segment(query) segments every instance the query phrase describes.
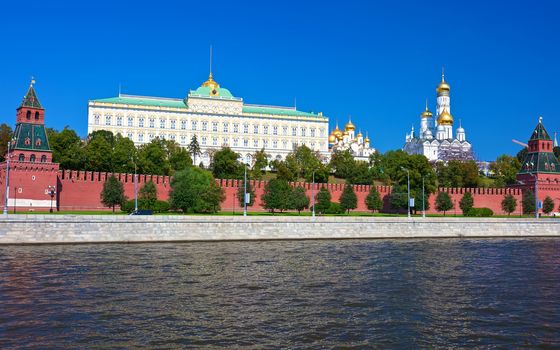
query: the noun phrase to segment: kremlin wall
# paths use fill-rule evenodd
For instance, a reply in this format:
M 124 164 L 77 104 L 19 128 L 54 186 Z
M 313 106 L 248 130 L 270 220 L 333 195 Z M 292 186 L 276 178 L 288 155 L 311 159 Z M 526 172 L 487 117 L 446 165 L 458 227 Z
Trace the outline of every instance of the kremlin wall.
M 110 210 L 101 203 L 100 196 L 105 180 L 113 174 L 123 183 L 126 197 L 134 199 L 134 174 L 115 174 L 85 171 L 60 170 L 58 164 L 52 162 L 52 153 L 49 147 L 44 122 L 44 110 L 38 100 L 34 89 L 31 85 L 21 105 L 17 110 L 15 137 L 8 150 L 9 164 L 9 180 L 8 207 L 10 214 L 15 208 L 18 212 L 47 211 L 52 207 L 55 211 L 88 210 Z M 439 191 L 449 192 L 455 208 L 446 214 L 460 214 L 459 201 L 466 192 L 472 192 L 475 207 L 486 207 L 492 209 L 496 215 L 504 214 L 501 208 L 501 202 L 506 194 L 511 194 L 519 201 L 515 215 L 521 213 L 522 190 L 527 189 L 534 190 L 534 180 L 538 179 L 538 196 L 541 201 L 548 195 L 555 201 L 555 210 L 560 204 L 560 171 L 557 160 L 551 160 L 552 142 L 540 120 L 529 142 L 529 151 L 517 178 L 523 183 L 513 188 L 440 188 Z M 217 179 L 217 183 L 225 190 L 226 198 L 221 205 L 221 211 L 242 211 L 236 196 L 237 190 L 242 183 L 237 180 Z M 165 176 L 146 175 L 138 175 L 138 189 L 151 180 L 156 186 L 159 200 L 168 200 L 170 178 Z M 364 185 L 354 185 L 358 200 L 357 212 L 367 212 L 365 199 L 371 187 Z M 250 211 L 265 211 L 260 200 L 266 183 L 262 181 L 251 181 L 257 198 Z M 339 184 L 315 184 L 315 195 L 322 185 L 328 187 L 334 203 L 338 201 L 345 185 Z M 7 163 L 0 163 L 0 180 L 2 204 L 5 204 L 6 171 Z M 378 186 L 377 189 L 384 202 L 384 211 L 389 211 L 388 195 L 392 189 L 387 186 Z M 312 194 L 311 183 L 293 183 L 294 186 L 303 186 L 310 198 Z M 430 208 L 426 213 L 435 213 L 435 194 L 429 198 Z

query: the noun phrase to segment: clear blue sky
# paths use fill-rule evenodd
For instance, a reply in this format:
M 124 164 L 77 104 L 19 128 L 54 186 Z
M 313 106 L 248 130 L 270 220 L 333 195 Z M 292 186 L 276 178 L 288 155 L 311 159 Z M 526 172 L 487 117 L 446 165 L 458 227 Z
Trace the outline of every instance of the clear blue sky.
M 32 75 L 36 77 L 39 98 L 47 110 L 47 125 L 59 129 L 68 125 L 84 137 L 87 131 L 87 103 L 89 99 L 116 96 L 120 82 L 124 93 L 170 97 L 183 97 L 207 78 L 209 45 L 214 47 L 214 76 L 219 83 L 249 103 L 292 105 L 296 96 L 298 109 L 326 113 L 332 122 L 345 123 L 349 114 L 359 129 L 368 130 L 374 146 L 383 151 L 400 148 L 412 123 L 417 129 L 425 98 L 429 98 L 430 108 L 435 109 L 435 88 L 440 78 L 441 67 L 445 65 L 446 77 L 451 86 L 451 109 L 456 121 L 461 119 L 479 159 L 490 160 L 503 153 L 515 154 L 519 148 L 509 140 L 515 138 L 526 141 L 541 114 L 549 132 L 560 131 L 560 4 L 555 1 L 400 1 L 373 2 L 359 1 L 315 2 L 171 1 L 28 1 L 3 3 L 0 17 L 0 122 L 15 123 L 15 113 Z

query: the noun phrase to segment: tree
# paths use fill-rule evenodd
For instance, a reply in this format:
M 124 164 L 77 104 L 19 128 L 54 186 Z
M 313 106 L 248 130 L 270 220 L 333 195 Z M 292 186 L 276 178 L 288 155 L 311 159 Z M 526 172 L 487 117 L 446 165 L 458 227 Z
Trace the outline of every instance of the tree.
M 408 208 L 408 200 L 407 202 L 408 196 L 407 187 L 403 185 L 396 185 L 392 188 L 389 199 L 391 208 L 398 211 L 405 209 L 406 211 Z
M 62 131 L 58 132 L 56 130 L 48 128 L 47 133 L 50 147 L 52 151 L 53 162 L 59 163 L 61 169 L 70 170 L 82 170 L 86 168 L 86 153 L 84 148 L 84 144 L 75 131 L 66 126 Z
M 428 210 L 430 209 L 430 205 L 429 200 L 430 194 L 424 191 L 424 195 L 423 195 L 421 190 L 414 190 L 415 205 L 414 209 L 415 213 L 419 210 Z
M 215 178 L 224 179 L 239 179 L 243 178 L 244 174 L 244 167 L 245 165 L 238 161 L 239 155 L 228 147 L 224 147 L 218 151 L 214 153 L 212 161 L 211 168 L 213 174 Z
M 470 192 L 466 192 L 461 199 L 459 203 L 459 206 L 462 211 L 463 215 L 465 215 L 466 216 L 470 209 L 472 209 L 474 205 L 474 200 L 472 195 Z
M 155 137 L 151 142 L 140 146 L 138 152 L 138 168 L 140 173 L 159 175 L 171 175 L 171 167 L 167 157 L 166 141 Z
M 113 214 L 115 211 L 115 205 L 123 205 L 126 200 L 124 193 L 124 187 L 122 183 L 116 177 L 112 175 L 104 183 L 103 188 L 101 194 L 101 201 L 104 205 L 108 207 L 112 207 Z
M 378 211 L 382 209 L 383 205 L 380 195 L 375 186 L 371 186 L 370 190 L 365 200 L 365 205 L 366 203 L 367 208 L 373 212 L 377 210 Z
M 451 198 L 447 192 L 439 192 L 436 198 L 436 207 L 437 211 L 443 211 L 445 217 L 446 210 L 447 211 L 454 208 Z
M 517 204 L 517 200 L 512 194 L 508 194 L 504 196 L 504 198 L 501 203 L 501 207 L 504 212 L 508 214 L 508 216 L 516 210 Z
M 93 132 L 88 136 L 85 147 L 86 170 L 106 172 L 112 172 L 113 168 L 113 162 L 112 155 L 113 157 L 114 137 L 110 131 L 103 130 L 99 130 Z
M 193 161 L 187 150 L 180 146 L 176 141 L 170 140 L 165 140 L 164 143 L 166 154 L 167 159 L 169 163 L 170 169 L 170 176 L 177 171 L 180 171 L 185 169 L 193 164 Z
M 344 179 L 348 179 L 352 174 L 355 168 L 356 161 L 353 156 L 349 150 L 339 151 L 333 153 L 331 157 L 330 165 L 333 170 L 335 176 Z
M 436 172 L 439 186 L 448 187 L 478 187 L 479 173 L 477 164 L 473 161 L 450 160 L 447 163 L 441 162 L 436 163 Z
M 321 187 L 317 195 L 316 199 L 315 209 L 320 213 L 324 213 L 330 208 L 331 202 L 331 195 L 329 191 L 326 187 Z
M 523 193 L 522 198 L 522 210 L 525 215 L 536 212 L 535 211 L 535 196 L 533 192 L 529 190 L 525 190 Z
M 264 188 L 264 192 L 261 198 L 263 203 L 264 208 L 270 210 L 273 214 L 275 210 L 279 210 L 281 212 L 285 210 L 290 209 L 291 205 L 290 204 L 292 190 L 287 181 L 280 179 L 272 179 L 266 184 Z
M 268 165 L 268 156 L 265 152 L 264 148 L 259 151 L 256 151 L 253 155 L 254 162 L 252 166 L 250 174 L 252 179 L 259 180 L 261 180 L 265 172 L 265 169 Z
M 305 145 L 302 145 L 293 150 L 291 153 L 287 155 L 283 165 L 287 168 L 283 170 L 282 176 L 286 175 L 285 170 L 293 174 L 293 179 L 287 181 L 292 181 L 301 178 L 308 182 L 311 182 L 313 177 L 313 173 L 315 173 L 315 182 L 328 182 L 329 168 L 323 164 L 321 160 L 321 156 L 319 152 L 315 152 Z
M 356 161 L 353 168 L 350 173 L 346 179 L 347 182 L 353 184 L 362 184 L 369 185 L 373 183 L 373 174 L 370 170 L 369 163 L 364 161 Z
M 143 209 L 149 209 L 153 210 L 157 199 L 157 189 L 152 181 L 148 181 L 140 188 L 138 197 L 141 204 L 140 207 Z
M 243 182 L 240 182 L 240 183 L 237 190 L 237 196 L 239 203 L 240 207 L 244 207 L 245 203 L 244 202 L 245 188 Z M 255 192 L 250 182 L 247 182 L 247 194 L 249 194 L 250 198 L 250 200 L 248 204 L 247 202 L 247 206 L 253 206 L 253 205 L 255 201 Z
M 171 179 L 170 204 L 172 208 L 181 210 L 185 213 L 190 212 L 200 213 L 203 212 L 211 212 L 219 209 L 219 205 L 223 198 L 223 193 L 221 188 L 216 184 L 211 172 L 197 167 L 187 167 L 186 169 L 176 172 Z
M 290 204 L 290 207 L 298 211 L 299 215 L 303 209 L 309 208 L 310 199 L 307 197 L 305 188 L 299 186 L 292 189 Z
M 552 198 L 548 196 L 546 196 L 543 202 L 542 208 L 543 212 L 544 213 L 548 215 L 549 214 L 554 210 L 554 202 Z
M 490 169 L 493 173 L 496 180 L 496 184 L 498 187 L 502 187 L 516 183 L 516 175 L 519 170 L 521 166 L 521 162 L 515 157 L 510 156 L 505 154 L 498 157 L 495 162 L 490 165 Z
M 197 136 L 193 134 L 193 136 L 190 143 L 187 148 L 188 151 L 193 161 L 193 164 L 196 164 L 197 156 L 201 155 L 201 149 L 199 144 L 197 140 Z
M 123 173 L 130 173 L 134 171 L 134 164 L 132 160 L 137 158 L 137 149 L 135 146 L 133 141 L 127 137 L 123 137 L 119 132 L 114 138 L 113 148 L 112 153 L 112 172 Z
M 5 156 L 7 152 L 8 143 L 12 140 L 13 136 L 13 132 L 11 128 L 8 124 L 3 123 L 1 124 L 0 125 L 0 162 L 3 162 L 5 160 Z
M 357 208 L 357 197 L 352 185 L 350 184 L 345 184 L 343 192 L 340 198 L 340 205 L 349 215 L 350 210 Z

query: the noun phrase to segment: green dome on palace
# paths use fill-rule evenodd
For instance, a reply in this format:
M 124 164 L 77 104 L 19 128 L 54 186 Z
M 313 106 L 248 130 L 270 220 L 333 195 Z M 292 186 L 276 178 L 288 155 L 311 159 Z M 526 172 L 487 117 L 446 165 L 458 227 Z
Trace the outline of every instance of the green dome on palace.
M 207 97 L 217 97 L 232 98 L 234 97 L 229 90 L 224 88 L 218 87 L 214 89 L 210 87 L 206 86 L 202 86 L 193 91 L 192 90 L 192 94 Z

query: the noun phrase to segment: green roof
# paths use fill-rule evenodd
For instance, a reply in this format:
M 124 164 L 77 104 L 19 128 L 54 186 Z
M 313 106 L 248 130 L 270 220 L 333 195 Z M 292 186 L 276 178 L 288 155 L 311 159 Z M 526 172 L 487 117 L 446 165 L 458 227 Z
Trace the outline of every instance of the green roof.
M 187 108 L 184 100 L 180 99 L 165 98 L 151 97 L 142 96 L 124 95 L 119 96 L 110 98 L 96 99 L 90 101 L 95 102 L 118 104 L 135 105 L 144 106 L 162 107 L 179 108 Z
M 544 127 L 542 123 L 542 118 L 539 118 L 539 122 L 537 126 L 535 128 L 531 136 L 530 140 L 551 140 L 550 136 L 549 136 Z
M 14 137 L 16 141 L 12 148 L 22 150 L 33 150 L 48 151 L 50 150 L 48 141 L 47 136 L 44 125 L 40 124 L 20 123 L 16 125 L 16 129 L 14 133 Z
M 314 113 L 311 113 L 299 111 L 294 108 L 288 107 L 263 106 L 253 105 L 246 105 L 242 109 L 243 113 L 263 114 L 276 115 L 294 116 L 311 117 L 318 117 L 318 115 Z
M 33 85 L 30 85 L 28 90 L 22 102 L 21 107 L 25 107 L 38 108 L 42 109 L 43 108 L 37 96 L 33 87 Z
M 218 93 L 219 94 L 213 95 L 211 94 L 212 90 L 210 87 L 206 86 L 202 86 L 191 92 L 189 95 L 192 95 L 206 97 L 219 98 L 232 99 L 236 99 L 231 93 L 228 89 L 222 88 L 218 88 L 216 89 Z
M 527 154 L 523 160 L 519 174 L 530 173 L 551 173 L 560 174 L 560 165 L 558 159 L 553 152 L 533 152 Z

